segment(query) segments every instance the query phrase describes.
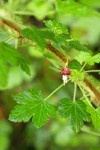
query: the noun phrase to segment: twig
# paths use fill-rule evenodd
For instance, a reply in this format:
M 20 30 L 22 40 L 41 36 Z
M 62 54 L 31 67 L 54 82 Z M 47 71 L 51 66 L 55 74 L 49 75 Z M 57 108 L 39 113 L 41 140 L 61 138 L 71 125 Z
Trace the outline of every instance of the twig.
M 98 133 L 93 131 L 87 130 L 89 129 L 82 128 L 81 131 L 82 131 L 95 136 L 99 136 L 100 138 L 100 133 Z
M 77 90 L 77 83 L 74 83 L 74 89 L 73 100 L 75 103 L 75 99 Z

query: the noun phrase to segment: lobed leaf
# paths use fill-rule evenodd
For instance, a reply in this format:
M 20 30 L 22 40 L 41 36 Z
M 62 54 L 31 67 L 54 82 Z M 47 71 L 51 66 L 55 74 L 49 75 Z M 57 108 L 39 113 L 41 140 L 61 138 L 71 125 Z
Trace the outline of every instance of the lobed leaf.
M 84 51 L 88 52 L 88 49 L 81 43 L 79 42 L 81 41 L 75 40 L 71 40 L 67 41 L 70 47 L 75 49 L 79 51 Z
M 75 58 L 81 65 L 83 62 L 86 62 L 92 57 L 90 53 L 81 51 Z
M 55 20 L 51 21 L 52 20 L 46 20 L 48 21 L 44 21 L 45 25 L 56 34 L 60 35 L 63 34 L 68 34 L 68 29 L 60 23 L 56 22 Z
M 13 96 L 14 100 L 18 102 L 17 103 L 23 104 L 29 102 L 29 101 L 38 100 L 42 99 L 42 96 L 40 91 L 33 89 L 29 89 L 27 90 L 26 90 L 20 93 Z
M 2 42 L 0 42 L 0 85 L 1 87 L 5 87 L 7 84 L 8 78 L 10 67 L 15 66 L 20 66 L 22 69 L 24 71 L 28 74 L 30 75 L 29 62 L 28 60 L 21 55 L 22 54 L 10 45 L 6 43 Z
M 88 60 L 87 63 L 92 66 L 93 65 L 96 63 L 100 63 L 100 53 L 99 53 L 95 55 Z
M 100 107 L 99 107 L 95 109 L 92 105 L 90 106 L 85 100 L 86 106 L 87 104 L 87 109 L 88 113 L 90 113 L 92 120 L 92 122 L 95 127 L 96 128 L 100 128 Z
M 80 52 L 75 58 L 76 60 L 82 64 L 84 62 L 85 62 L 90 65 L 92 66 L 96 63 L 100 63 L 100 53 L 97 54 L 93 56 L 88 52 Z
M 36 127 L 41 127 L 43 125 L 47 122 L 49 117 L 54 117 L 55 115 L 55 110 L 54 106 L 53 106 L 50 104 L 46 102 L 42 101 L 40 105 L 39 104 L 35 110 L 35 114 L 32 120 L 34 123 Z
M 74 59 L 75 60 L 71 60 L 73 61 L 67 66 L 71 69 L 75 69 L 79 71 L 82 67 L 79 62 Z
M 44 49 L 46 46 L 46 42 L 44 38 L 44 36 L 41 30 L 40 30 L 34 26 L 31 26 L 27 28 L 22 30 L 21 32 L 23 36 L 35 42 L 40 46 L 41 50 L 45 50 Z
M 73 102 L 73 101 L 67 98 L 63 99 L 62 99 L 60 103 L 59 110 L 59 114 L 63 117 L 68 118 L 68 116 L 71 120 L 72 127 L 75 132 L 78 132 L 83 125 L 84 123 L 84 121 L 88 121 L 90 120 L 90 116 L 86 109 L 86 106 L 84 102 L 79 100 L 80 101 L 77 101 Z
M 15 106 L 16 107 L 12 110 L 10 115 L 9 116 L 9 120 L 16 122 L 25 122 L 29 121 L 32 117 L 32 121 L 33 121 L 35 126 L 38 127 L 40 127 L 46 123 L 50 117 L 54 117 L 55 115 L 55 107 L 42 99 L 41 96 L 41 95 L 40 91 L 35 90 L 31 89 L 33 90 L 28 90 L 24 91 L 21 93 L 20 93 L 14 97 L 15 100 L 19 103 L 20 103 L 19 105 Z

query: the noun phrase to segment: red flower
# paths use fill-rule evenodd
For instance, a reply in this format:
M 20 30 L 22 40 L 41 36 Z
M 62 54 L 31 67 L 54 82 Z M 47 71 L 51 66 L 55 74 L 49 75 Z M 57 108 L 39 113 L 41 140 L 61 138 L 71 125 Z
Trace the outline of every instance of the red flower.
M 71 74 L 71 70 L 68 68 L 63 68 L 61 72 L 62 75 L 70 75 Z

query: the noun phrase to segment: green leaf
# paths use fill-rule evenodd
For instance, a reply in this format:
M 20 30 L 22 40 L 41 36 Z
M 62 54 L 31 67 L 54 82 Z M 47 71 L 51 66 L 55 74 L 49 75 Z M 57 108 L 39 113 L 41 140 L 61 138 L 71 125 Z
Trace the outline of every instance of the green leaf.
M 26 122 L 30 120 L 32 117 L 32 121 L 33 121 L 35 126 L 38 127 L 40 127 L 45 124 L 48 120 L 50 118 L 55 116 L 55 107 L 47 102 L 43 100 L 42 96 L 41 95 L 40 91 L 39 91 L 32 89 L 33 90 L 28 90 L 24 91 L 21 93 L 20 93 L 14 97 L 15 100 L 19 103 L 20 103 L 19 105 L 15 106 L 15 107 L 12 111 L 9 117 L 9 120 L 16 122 Z
M 71 40 L 67 41 L 70 47 L 71 47 L 79 51 L 84 51 L 88 52 L 88 49 L 81 43 L 79 42 L 81 41 L 75 40 Z
M 100 63 L 100 53 L 99 53 L 95 55 L 88 60 L 87 63 L 92 66 L 93 65 L 96 63 Z
M 96 128 L 100 128 L 100 108 L 95 109 L 93 108 L 90 109 L 89 107 L 89 112 L 90 112 L 93 124 Z
M 37 107 L 35 110 L 35 114 L 32 120 L 34 123 L 36 127 L 40 127 L 45 124 L 48 120 L 49 117 L 54 117 L 55 115 L 55 111 L 54 107 L 50 104 L 46 102 L 42 101 L 41 102 Z
M 42 99 L 41 92 L 37 90 L 33 89 L 30 89 L 26 90 L 20 93 L 13 96 L 13 98 L 17 103 L 21 104 L 25 104 L 26 102 L 33 101 L 33 98 L 35 100 L 39 99 L 38 100 Z
M 95 11 L 95 10 L 90 7 L 88 7 L 88 6 L 78 2 L 76 2 L 72 0 L 63 1 L 61 0 L 57 0 L 56 2 L 56 6 L 57 14 L 61 14 L 63 19 L 63 16 L 67 16 L 66 17 L 70 15 L 70 16 L 77 17 L 82 17 L 80 18 L 84 17 L 93 16 L 98 16 L 99 18 L 99 13 Z
M 79 71 L 82 67 L 78 61 L 74 60 L 72 60 L 71 64 L 70 64 L 67 66 L 71 69 L 75 69 Z
M 38 44 L 40 46 L 41 50 L 45 50 L 44 49 L 46 46 L 46 42 L 44 38 L 44 36 L 41 30 L 40 30 L 34 26 L 31 26 L 27 28 L 22 30 L 21 32 L 24 37 L 28 38 L 34 42 L 36 42 L 36 44 Z
M 9 72 L 9 69 L 5 63 L 1 58 L 0 61 L 0 88 L 5 87 L 7 85 L 7 81 Z
M 95 127 L 96 128 L 100 128 L 100 107 L 96 108 L 96 109 L 92 106 L 91 106 L 87 103 L 85 102 L 87 106 L 87 110 L 90 114 L 92 119 L 92 122 Z
M 73 69 L 72 70 L 71 74 L 71 78 L 74 82 L 75 81 L 81 80 L 80 81 L 84 80 L 85 76 L 85 72 L 81 72 L 77 70 Z
M 92 57 L 90 53 L 81 51 L 80 53 L 79 51 L 79 53 L 75 58 L 81 65 L 82 63 L 87 61 Z
M 9 72 L 10 67 L 15 66 L 16 66 L 20 65 L 23 71 L 24 71 L 28 74 L 30 74 L 29 64 L 28 60 L 21 55 L 22 54 L 17 51 L 19 50 L 17 50 L 9 45 L 9 44 L 2 42 L 0 42 L 0 83 L 2 86 L 6 86 L 7 82 L 7 80 Z
M 74 101 L 71 100 L 67 98 L 63 99 L 62 99 L 60 103 L 59 110 L 59 114 L 63 117 L 67 118 L 70 117 L 73 130 L 76 132 L 78 132 L 80 130 L 84 123 L 84 121 L 88 121 L 90 120 L 90 116 L 86 109 L 86 107 L 85 103 L 79 100 L 74 102 Z
M 52 20 L 46 20 L 48 21 L 44 21 L 45 25 L 56 34 L 60 35 L 63 34 L 68 34 L 68 29 L 60 23 L 56 22 L 55 20 L 51 21 Z
M 96 63 L 100 63 L 100 53 L 97 54 L 93 56 L 89 53 L 87 52 L 80 52 L 75 58 L 76 60 L 82 64 L 84 62 L 85 62 L 90 65 L 92 66 L 93 65 Z

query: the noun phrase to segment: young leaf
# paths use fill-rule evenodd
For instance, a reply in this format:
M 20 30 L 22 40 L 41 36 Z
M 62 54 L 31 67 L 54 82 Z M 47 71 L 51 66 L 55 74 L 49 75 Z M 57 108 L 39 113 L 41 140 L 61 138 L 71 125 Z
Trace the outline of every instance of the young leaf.
M 20 66 L 22 69 L 24 71 L 28 74 L 30 75 L 29 63 L 27 59 L 23 57 L 19 51 L 12 47 L 8 44 L 3 42 L 0 42 L 0 88 L 5 88 L 7 86 L 9 73 L 10 69 L 15 66 L 15 67 L 20 65 Z
M 75 57 L 76 60 L 81 64 L 84 62 L 88 61 L 91 57 L 92 57 L 90 53 L 81 51 L 82 52 L 78 52 L 80 53 L 76 56 Z
M 100 53 L 99 53 L 95 55 L 88 60 L 87 63 L 92 66 L 93 65 L 96 63 L 100 63 Z
M 15 106 L 15 107 L 12 111 L 9 117 L 9 120 L 16 122 L 26 122 L 30 120 L 32 117 L 32 121 L 33 121 L 35 126 L 38 127 L 40 127 L 46 123 L 50 117 L 54 117 L 55 113 L 55 107 L 42 99 L 42 97 L 40 91 L 39 91 L 32 89 L 33 90 L 28 90 L 24 91 L 21 93 L 20 93 L 14 97 L 15 100 L 19 103 L 20 103 L 19 105 Z
M 48 20 L 43 22 L 45 23 L 45 25 L 56 34 L 60 35 L 63 34 L 68 34 L 68 32 L 67 28 L 60 23 L 59 23 L 54 20 L 55 21 Z
M 75 69 L 79 71 L 82 67 L 78 61 L 74 60 L 72 60 L 71 64 L 70 64 L 67 66 L 71 69 Z
M 79 51 L 84 51 L 88 52 L 88 49 L 81 43 L 79 42 L 81 41 L 75 40 L 71 40 L 67 41 L 70 47 L 71 47 Z
M 8 44 L 3 42 L 0 42 L 0 65 L 1 67 L 3 63 L 6 70 L 6 67 L 7 69 L 9 64 L 9 66 L 16 65 L 14 66 L 20 65 L 23 70 L 24 71 L 28 74 L 30 74 L 30 70 L 28 64 L 29 66 L 29 64 L 28 60 L 24 58 L 21 54 L 22 53 L 19 53 L 16 49 L 12 47 Z
M 42 50 L 44 50 L 44 49 L 46 46 L 46 42 L 44 38 L 44 36 L 41 30 L 40 30 L 34 26 L 27 28 L 22 30 L 21 32 L 24 37 L 28 38 L 34 42 L 35 42 L 39 45 Z
M 73 69 L 71 74 L 71 78 L 73 81 L 84 80 L 85 76 L 85 72 L 81 72 L 77 70 Z
M 71 100 L 67 98 L 63 99 L 62 99 L 60 103 L 59 109 L 59 113 L 62 117 L 66 117 L 66 118 L 70 117 L 73 130 L 76 132 L 78 132 L 83 125 L 84 123 L 84 121 L 88 121 L 90 120 L 90 116 L 88 112 L 86 111 L 86 107 L 85 103 L 79 100 L 79 101 L 74 102 Z

